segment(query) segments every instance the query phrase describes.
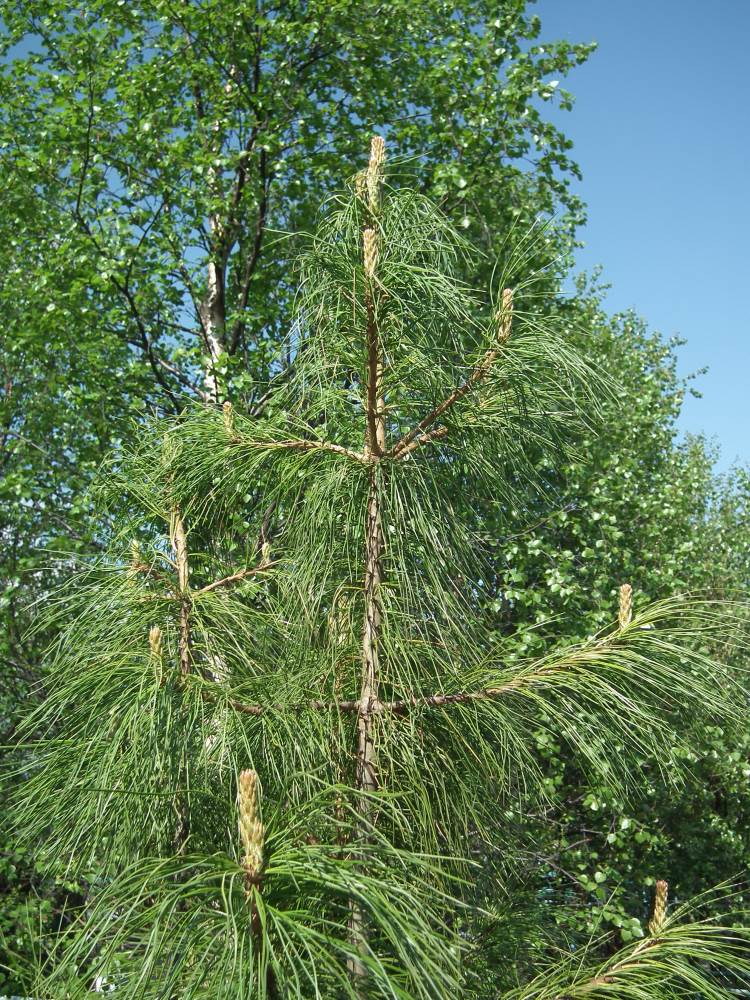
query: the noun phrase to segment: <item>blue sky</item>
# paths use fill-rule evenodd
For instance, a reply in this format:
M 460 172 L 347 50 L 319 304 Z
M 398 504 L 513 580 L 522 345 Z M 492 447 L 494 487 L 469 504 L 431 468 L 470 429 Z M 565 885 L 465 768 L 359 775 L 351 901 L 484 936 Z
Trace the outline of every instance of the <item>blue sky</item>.
M 575 143 L 573 154 L 583 170 L 583 182 L 576 188 L 588 206 L 589 221 L 582 235 L 587 246 L 577 254 L 579 267 L 588 271 L 601 262 L 605 279 L 613 284 L 605 305 L 613 311 L 633 306 L 664 336 L 679 334 L 689 342 L 679 350 L 682 375 L 709 365 L 709 372 L 693 383 L 703 394 L 702 399 L 687 398 L 680 424 L 682 431 L 703 432 L 721 445 L 720 470 L 737 460 L 750 464 L 748 381 L 750 362 L 750 275 L 748 245 L 750 238 L 750 0 L 540 0 L 532 9 L 542 18 L 542 39 L 596 40 L 600 45 L 588 63 L 574 71 L 563 85 L 577 96 L 573 112 L 554 114 L 554 119 Z

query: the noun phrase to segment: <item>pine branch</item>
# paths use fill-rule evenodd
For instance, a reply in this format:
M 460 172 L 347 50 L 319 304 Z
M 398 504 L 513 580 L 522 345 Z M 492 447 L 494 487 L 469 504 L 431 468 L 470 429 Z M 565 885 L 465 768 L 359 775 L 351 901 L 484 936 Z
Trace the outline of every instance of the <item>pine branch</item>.
M 255 447 L 270 450 L 284 449 L 289 450 L 322 450 L 342 455 L 362 464 L 371 464 L 371 460 L 364 454 L 333 443 L 322 441 L 309 441 L 300 439 L 275 442 L 243 442 Z
M 277 560 L 238 571 L 228 576 L 214 581 L 198 589 L 191 590 L 191 598 L 198 597 L 222 588 L 229 587 L 244 580 L 264 573 L 274 566 L 279 565 L 279 560 Z M 138 601 L 174 602 L 185 603 L 184 595 L 179 593 L 173 594 L 169 592 L 165 594 L 143 594 L 138 597 Z
M 266 572 L 272 567 L 279 564 L 277 559 L 276 561 L 264 562 L 257 566 L 243 569 L 228 576 L 215 581 L 195 591 L 193 595 L 197 596 L 205 594 L 220 588 L 227 587 L 253 576 Z
M 407 449 L 411 445 L 415 447 L 447 432 L 447 429 L 439 435 L 425 433 L 439 420 L 441 416 L 463 398 L 480 382 L 487 376 L 500 353 L 501 347 L 508 341 L 511 332 L 513 311 L 513 289 L 506 288 L 503 292 L 502 305 L 497 317 L 499 328 L 498 339 L 499 345 L 488 350 L 465 382 L 457 388 L 393 446 L 388 453 L 388 457 L 398 458 Z
M 594 968 L 585 966 L 585 954 L 569 958 L 537 975 L 533 980 L 505 995 L 504 1000 L 578 1000 L 598 998 L 616 1000 L 672 1000 L 676 997 L 709 997 L 713 1000 L 731 1000 L 739 991 L 733 987 L 747 981 L 749 972 L 747 914 L 742 910 L 724 915 L 726 924 L 710 917 L 696 920 L 696 910 L 710 903 L 726 905 L 738 893 L 728 885 L 720 886 L 681 906 L 671 918 L 666 917 L 667 883 L 660 880 L 657 884 L 648 937 L 619 951 Z
M 178 578 L 178 588 L 181 602 L 179 651 L 180 669 L 183 675 L 190 673 L 192 661 L 189 584 L 189 558 L 185 525 L 179 510 L 175 507 L 173 511 L 170 532 Z
M 535 674 L 525 675 L 500 686 L 460 692 L 417 695 L 386 701 L 371 697 L 367 701 L 367 710 L 370 715 L 388 714 L 403 715 L 412 709 L 425 708 L 441 708 L 497 699 L 526 687 L 541 682 L 553 672 L 549 669 L 541 669 Z M 302 714 L 308 711 L 322 712 L 361 713 L 363 709 L 362 700 L 313 700 L 288 704 L 280 703 L 271 703 L 267 705 L 247 703 L 230 698 L 230 704 L 238 712 L 255 716 L 260 716 L 270 711 L 281 713 Z M 213 698 L 209 692 L 204 692 L 204 697 Z M 564 663 L 559 667 L 564 670 Z
M 367 702 L 367 710 L 370 715 L 390 713 L 398 715 L 407 713 L 410 709 L 417 708 L 446 707 L 454 705 L 497 698 L 516 690 L 523 685 L 519 682 L 510 682 L 506 685 L 495 688 L 487 688 L 469 692 L 441 693 L 384 701 L 371 697 Z M 254 716 L 260 716 L 269 712 L 299 714 L 309 711 L 322 712 L 339 712 L 345 714 L 361 713 L 363 708 L 362 700 L 314 700 L 289 704 L 273 703 L 266 705 L 247 703 L 230 698 L 229 704 L 238 712 Z M 204 696 L 212 700 L 213 694 L 204 691 Z
M 409 454 L 416 450 L 420 447 L 432 441 L 441 439 L 449 433 L 449 428 L 445 426 L 440 426 L 416 438 L 402 448 L 397 454 L 392 456 L 399 460 L 403 459 Z
M 585 689 L 588 697 L 607 697 L 609 710 L 617 710 L 613 698 L 635 711 L 639 710 L 630 696 L 623 701 L 627 683 L 639 681 L 643 701 L 652 702 L 655 691 L 665 689 L 674 684 L 675 678 L 671 663 L 673 658 L 684 661 L 687 655 L 701 671 L 707 666 L 700 652 L 690 653 L 678 641 L 685 643 L 699 640 L 706 629 L 714 629 L 718 623 L 710 610 L 677 601 L 667 601 L 647 608 L 639 617 L 627 620 L 610 633 L 520 667 L 515 675 L 501 682 L 463 691 L 412 694 L 387 700 L 368 696 L 369 715 L 404 715 L 418 709 L 448 709 L 454 706 L 497 701 L 509 696 L 546 688 Z M 237 712 L 257 716 L 268 712 L 298 714 L 313 712 L 352 714 L 362 712 L 362 696 L 357 699 L 314 699 L 292 703 L 251 704 L 234 698 L 229 702 Z M 688 681 L 680 695 L 709 703 L 711 695 L 705 681 L 697 677 Z M 592 680 L 601 680 L 602 687 L 598 695 L 592 688 Z M 642 676 L 648 670 L 650 687 L 645 687 Z M 203 694 L 210 699 L 216 696 L 206 689 Z M 609 677 L 613 671 L 618 685 Z
M 234 413 L 231 402 L 224 402 L 222 409 L 222 413 L 224 428 L 230 439 L 231 443 L 269 451 L 274 450 L 294 450 L 303 451 L 322 450 L 342 455 L 359 463 L 367 465 L 371 464 L 371 457 L 367 455 L 327 441 L 300 439 L 291 439 L 278 441 L 266 440 L 247 439 L 236 432 Z

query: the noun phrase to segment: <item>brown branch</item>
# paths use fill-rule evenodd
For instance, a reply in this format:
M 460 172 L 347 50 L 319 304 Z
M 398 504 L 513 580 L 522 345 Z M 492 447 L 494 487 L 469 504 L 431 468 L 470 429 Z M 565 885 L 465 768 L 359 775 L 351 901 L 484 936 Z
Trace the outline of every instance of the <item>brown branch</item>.
M 186 388 L 197 395 L 200 400 L 204 403 L 208 403 L 210 400 L 209 395 L 195 385 L 180 369 L 168 362 L 163 358 L 156 356 L 156 362 L 171 374 Z M 187 331 L 192 333 L 194 331 Z
M 278 564 L 278 561 L 263 563 L 253 568 L 246 568 L 219 580 L 215 581 L 193 592 L 195 596 L 199 596 L 219 588 L 228 586 L 252 576 L 265 572 L 273 566 Z
M 387 701 L 372 698 L 369 703 L 369 711 L 372 715 L 389 713 L 398 715 L 407 713 L 410 709 L 423 707 L 428 708 L 435 708 L 486 700 L 496 698 L 515 690 L 522 686 L 520 679 L 496 688 L 487 688 L 469 692 L 460 692 L 449 694 L 415 695 L 407 698 Z M 239 713 L 260 716 L 269 711 L 300 713 L 308 711 L 359 713 L 362 707 L 362 699 L 334 701 L 316 700 L 285 705 L 280 703 L 265 705 L 245 703 L 230 699 L 230 703 Z
M 244 441 L 237 437 L 236 442 L 270 450 L 284 449 L 291 450 L 323 450 L 342 455 L 367 466 L 372 461 L 364 454 L 330 442 L 310 441 L 302 439 L 273 442 L 260 442 Z
M 146 356 L 157 381 L 167 394 L 175 409 L 179 409 L 178 401 L 173 389 L 163 375 L 160 368 L 160 363 L 153 347 L 153 341 L 149 339 L 144 322 L 142 318 L 134 297 L 128 285 L 120 282 L 112 275 L 110 281 L 125 299 L 135 322 L 141 341 L 141 349 Z
M 258 116 L 257 97 L 260 84 L 261 65 L 260 58 L 262 43 L 262 32 L 256 27 L 256 42 L 253 63 L 253 88 L 248 92 L 250 108 L 254 114 L 254 123 L 240 153 L 235 173 L 234 187 L 227 216 L 227 221 L 224 232 L 225 236 L 222 252 L 226 264 L 236 239 L 237 229 L 237 214 L 247 182 L 249 160 L 256 147 L 260 129 L 268 126 L 268 114 L 261 123 Z M 258 229 L 262 230 L 265 219 L 268 182 L 266 171 L 267 153 L 261 146 L 260 157 L 260 174 L 262 182 L 263 193 L 259 210 L 259 219 L 256 228 L 256 247 L 255 254 L 257 263 L 257 254 L 260 248 Z M 226 83 L 231 88 L 236 85 L 245 90 L 243 72 L 236 73 L 237 67 L 233 65 L 229 70 Z
M 442 425 L 422 435 L 403 447 L 395 456 L 399 461 L 423 445 L 435 440 L 445 437 L 449 432 L 449 427 Z
M 418 444 L 428 436 L 424 434 L 441 416 L 469 393 L 474 386 L 486 377 L 500 353 L 501 346 L 506 343 L 510 335 L 513 311 L 513 293 L 511 289 L 504 289 L 501 308 L 498 315 L 500 326 L 498 338 L 499 342 L 498 346 L 489 349 L 463 384 L 455 389 L 437 406 L 413 428 L 408 432 L 391 448 L 386 457 L 399 457 L 407 447 L 418 439 Z
M 231 238 L 229 234 L 230 227 L 234 228 L 236 224 L 236 214 L 240 204 L 247 180 L 248 172 L 248 161 L 253 153 L 257 138 L 259 126 L 257 120 L 246 142 L 238 156 L 238 161 L 235 173 L 235 181 L 230 203 L 226 226 L 227 238 L 222 251 L 228 256 L 231 251 Z M 266 157 L 265 150 L 261 150 L 261 161 Z
M 81 214 L 81 207 L 85 183 L 90 163 L 91 155 L 91 137 L 93 129 L 94 117 L 93 104 L 94 106 L 94 98 L 90 71 L 87 78 L 88 100 L 88 107 L 84 157 L 82 162 L 78 184 L 74 209 L 74 216 L 78 218 Z
M 200 304 L 200 298 L 191 277 L 188 269 L 184 261 L 180 261 L 177 272 L 174 276 L 178 273 L 182 279 L 192 302 L 195 315 L 198 321 L 204 345 L 208 351 L 208 335 L 201 315 Z
M 367 355 L 367 399 L 366 403 L 367 425 L 366 452 L 379 457 L 384 453 L 384 440 L 383 401 L 381 397 L 382 363 L 373 291 L 374 277 L 378 254 L 377 232 L 369 227 L 363 233 L 364 253 L 364 266 L 367 283 L 365 294 L 365 301 L 367 318 L 366 329 Z
M 176 506 L 172 512 L 170 530 L 179 591 L 180 605 L 179 639 L 178 643 L 180 672 L 184 680 L 191 673 L 192 663 L 191 610 L 192 604 L 189 589 L 189 554 L 186 528 L 180 511 Z M 184 854 L 190 834 L 190 816 L 189 801 L 183 793 L 177 792 L 175 803 L 177 821 L 174 836 L 174 845 L 178 854 Z
M 171 534 L 178 579 L 179 597 L 181 605 L 180 620 L 179 650 L 180 670 L 183 675 L 190 674 L 192 657 L 191 642 L 189 582 L 189 557 L 187 543 L 187 535 L 184 522 L 179 511 L 175 509 L 172 516 Z
M 543 667 L 535 673 L 518 676 L 499 686 L 459 692 L 409 696 L 405 698 L 383 701 L 376 697 L 369 699 L 369 711 L 370 715 L 385 714 L 404 715 L 411 709 L 426 708 L 440 708 L 491 700 L 502 697 L 542 680 L 560 668 L 559 663 L 555 668 Z M 268 705 L 250 704 L 235 700 L 229 702 L 239 713 L 260 716 L 269 711 L 300 713 L 307 711 L 317 711 L 351 713 L 359 713 L 362 708 L 362 698 L 346 700 L 315 700 L 290 704 L 272 703 Z M 215 697 L 206 691 L 208 697 Z

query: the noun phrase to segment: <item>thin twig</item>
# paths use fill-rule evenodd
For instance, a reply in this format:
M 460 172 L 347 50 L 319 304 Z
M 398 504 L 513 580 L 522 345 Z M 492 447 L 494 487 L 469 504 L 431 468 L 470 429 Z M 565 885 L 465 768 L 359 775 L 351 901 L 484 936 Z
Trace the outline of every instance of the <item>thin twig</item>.
M 399 461 L 426 443 L 443 438 L 448 434 L 449 430 L 447 426 L 441 425 L 412 441 L 400 450 L 394 457 Z
M 255 567 L 246 568 L 228 576 L 213 582 L 193 592 L 194 596 L 198 596 L 212 591 L 218 588 L 229 586 L 234 583 L 266 571 L 279 563 L 277 561 L 264 563 Z
M 289 450 L 322 450 L 345 456 L 361 464 L 369 465 L 371 461 L 365 454 L 326 441 L 310 441 L 302 439 L 297 439 L 271 442 L 245 441 L 241 438 L 236 438 L 235 442 L 249 445 L 253 447 L 274 450 L 284 449 Z

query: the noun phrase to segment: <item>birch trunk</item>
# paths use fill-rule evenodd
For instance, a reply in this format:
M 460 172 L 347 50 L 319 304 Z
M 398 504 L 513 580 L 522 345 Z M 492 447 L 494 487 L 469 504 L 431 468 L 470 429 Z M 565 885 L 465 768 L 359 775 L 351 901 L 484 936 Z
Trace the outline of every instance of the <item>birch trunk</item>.
M 208 264 L 207 293 L 200 305 L 199 311 L 208 353 L 208 362 L 204 375 L 204 380 L 207 402 L 218 404 L 221 396 L 221 389 L 217 366 L 219 359 L 225 348 L 226 299 L 225 292 L 225 268 L 212 260 Z M 219 222 L 213 217 L 210 223 L 214 240 L 218 235 Z

